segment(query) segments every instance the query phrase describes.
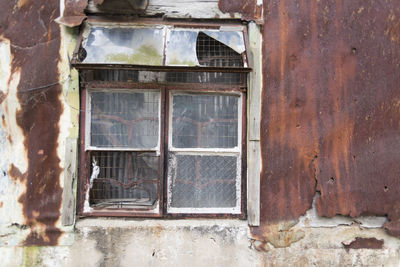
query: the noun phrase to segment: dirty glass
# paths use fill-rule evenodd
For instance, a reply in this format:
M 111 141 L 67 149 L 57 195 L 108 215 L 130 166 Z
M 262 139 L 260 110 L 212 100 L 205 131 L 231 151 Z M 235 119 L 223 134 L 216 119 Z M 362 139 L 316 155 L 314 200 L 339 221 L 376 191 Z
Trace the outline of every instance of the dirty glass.
M 157 28 L 143 28 L 101 27 L 91 27 L 87 40 L 84 40 L 83 47 L 86 51 L 86 57 L 83 61 L 83 63 L 103 63 L 126 64 L 151 65 L 162 65 L 163 61 L 164 35 L 164 30 Z
M 153 152 L 127 152 L 99 151 L 94 151 L 91 153 L 92 161 L 92 177 L 93 175 L 93 169 L 97 167 L 99 170 L 98 174 L 92 180 L 89 199 L 92 206 L 103 206 L 119 208 L 129 207 L 131 205 L 144 207 L 153 205 L 157 199 L 157 187 L 159 174 L 158 170 L 159 162 L 159 157 Z
M 199 64 L 196 55 L 196 42 L 198 33 L 197 31 L 183 30 L 171 30 L 167 38 L 166 51 L 166 65 L 192 66 L 198 66 Z
M 172 120 L 172 145 L 176 148 L 233 148 L 238 146 L 238 110 L 239 96 L 229 95 L 184 94 L 180 95 L 173 95 Z
M 137 91 L 133 92 L 123 91 L 95 91 L 90 93 L 91 101 L 90 112 L 91 116 L 90 131 L 90 145 L 94 147 L 103 148 L 113 148 L 154 149 L 158 145 L 159 127 L 159 115 L 160 93 L 153 91 Z
M 186 155 L 170 154 L 169 164 L 170 168 L 170 182 L 169 186 L 170 200 L 170 206 L 177 208 L 213 208 L 236 207 L 237 203 L 237 187 L 236 183 L 237 179 L 237 162 L 238 158 L 234 156 Z

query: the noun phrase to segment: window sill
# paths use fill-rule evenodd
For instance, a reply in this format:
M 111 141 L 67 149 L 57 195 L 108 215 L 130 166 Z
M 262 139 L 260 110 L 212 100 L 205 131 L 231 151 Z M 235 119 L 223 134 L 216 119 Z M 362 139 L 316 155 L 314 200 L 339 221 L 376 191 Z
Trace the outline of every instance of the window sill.
M 129 218 L 82 218 L 77 220 L 75 227 L 77 229 L 81 229 L 93 227 L 110 228 L 141 228 L 145 227 L 147 228 L 158 227 L 169 228 L 192 227 L 208 227 L 217 226 L 223 228 L 247 228 L 248 224 L 247 220 L 233 219 L 146 219 L 141 219 L 137 218 L 133 219 Z

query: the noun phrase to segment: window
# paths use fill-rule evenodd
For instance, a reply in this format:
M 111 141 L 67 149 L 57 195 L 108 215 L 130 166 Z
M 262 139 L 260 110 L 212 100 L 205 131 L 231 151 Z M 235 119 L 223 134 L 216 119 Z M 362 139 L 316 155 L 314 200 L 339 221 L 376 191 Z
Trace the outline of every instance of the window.
M 244 152 L 245 148 L 245 100 L 247 68 L 242 31 L 223 31 L 212 29 L 190 29 L 167 26 L 158 26 L 141 28 L 90 26 L 77 51 L 74 66 L 80 69 L 82 110 L 81 117 L 80 214 L 99 216 L 245 216 Z

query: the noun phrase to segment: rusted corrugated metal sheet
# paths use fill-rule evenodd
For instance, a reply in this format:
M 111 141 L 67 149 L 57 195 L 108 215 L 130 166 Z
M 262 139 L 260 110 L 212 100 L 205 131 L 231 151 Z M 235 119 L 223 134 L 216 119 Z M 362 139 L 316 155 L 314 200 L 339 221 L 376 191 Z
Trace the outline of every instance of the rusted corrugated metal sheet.
M 317 206 L 319 215 L 331 217 L 337 214 L 356 216 L 365 214 L 376 215 L 388 215 L 389 221 L 386 226 L 390 233 L 400 236 L 400 154 L 400 78 L 399 74 L 400 58 L 400 2 L 396 0 L 381 1 L 345 0 L 296 1 L 282 0 L 264 0 L 264 85 L 262 103 L 262 136 L 261 225 L 284 220 L 296 219 L 311 207 L 313 197 L 318 191 Z M 262 227 L 253 229 L 253 233 L 261 238 L 263 232 Z
M 63 109 L 60 99 L 61 87 L 58 82 L 59 78 L 58 70 L 60 42 L 60 28 L 53 20 L 59 15 L 59 2 L 39 0 L 37 1 L 11 1 L 5 2 L 0 11 L 1 24 L 0 35 L 10 41 L 12 57 L 11 68 L 12 73 L 21 72 L 17 95 L 21 108 L 17 113 L 17 122 L 24 134 L 24 144 L 28 157 L 28 166 L 27 171 L 23 173 L 15 166 L 10 166 L 9 173 L 11 177 L 26 185 L 26 192 L 20 196 L 19 201 L 23 207 L 23 214 L 25 218 L 25 224 L 31 229 L 31 233 L 25 241 L 25 245 L 55 245 L 62 232 L 55 226 L 60 217 L 61 199 L 60 175 L 61 170 L 57 153 L 60 115 Z
M 245 20 L 258 20 L 261 18 L 262 14 L 262 5 L 257 5 L 258 0 L 245 0 L 235 1 L 223 0 L 219 0 L 218 4 L 219 8 L 222 12 L 229 13 L 231 13 L 231 16 L 234 17 L 233 13 L 238 13 L 242 14 L 242 18 Z

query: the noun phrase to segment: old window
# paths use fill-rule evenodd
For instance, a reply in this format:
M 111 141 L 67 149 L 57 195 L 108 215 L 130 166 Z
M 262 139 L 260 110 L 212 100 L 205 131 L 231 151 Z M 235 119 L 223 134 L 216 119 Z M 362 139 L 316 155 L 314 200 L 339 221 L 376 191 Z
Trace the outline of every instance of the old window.
M 244 169 L 245 133 L 245 105 L 246 77 L 248 72 L 242 27 L 231 27 L 224 31 L 219 28 L 182 28 L 170 25 L 130 26 L 120 26 L 88 25 L 85 30 L 74 60 L 74 66 L 80 69 L 82 109 L 81 116 L 80 215 L 89 216 L 143 216 L 214 215 L 245 216 L 245 173 Z

